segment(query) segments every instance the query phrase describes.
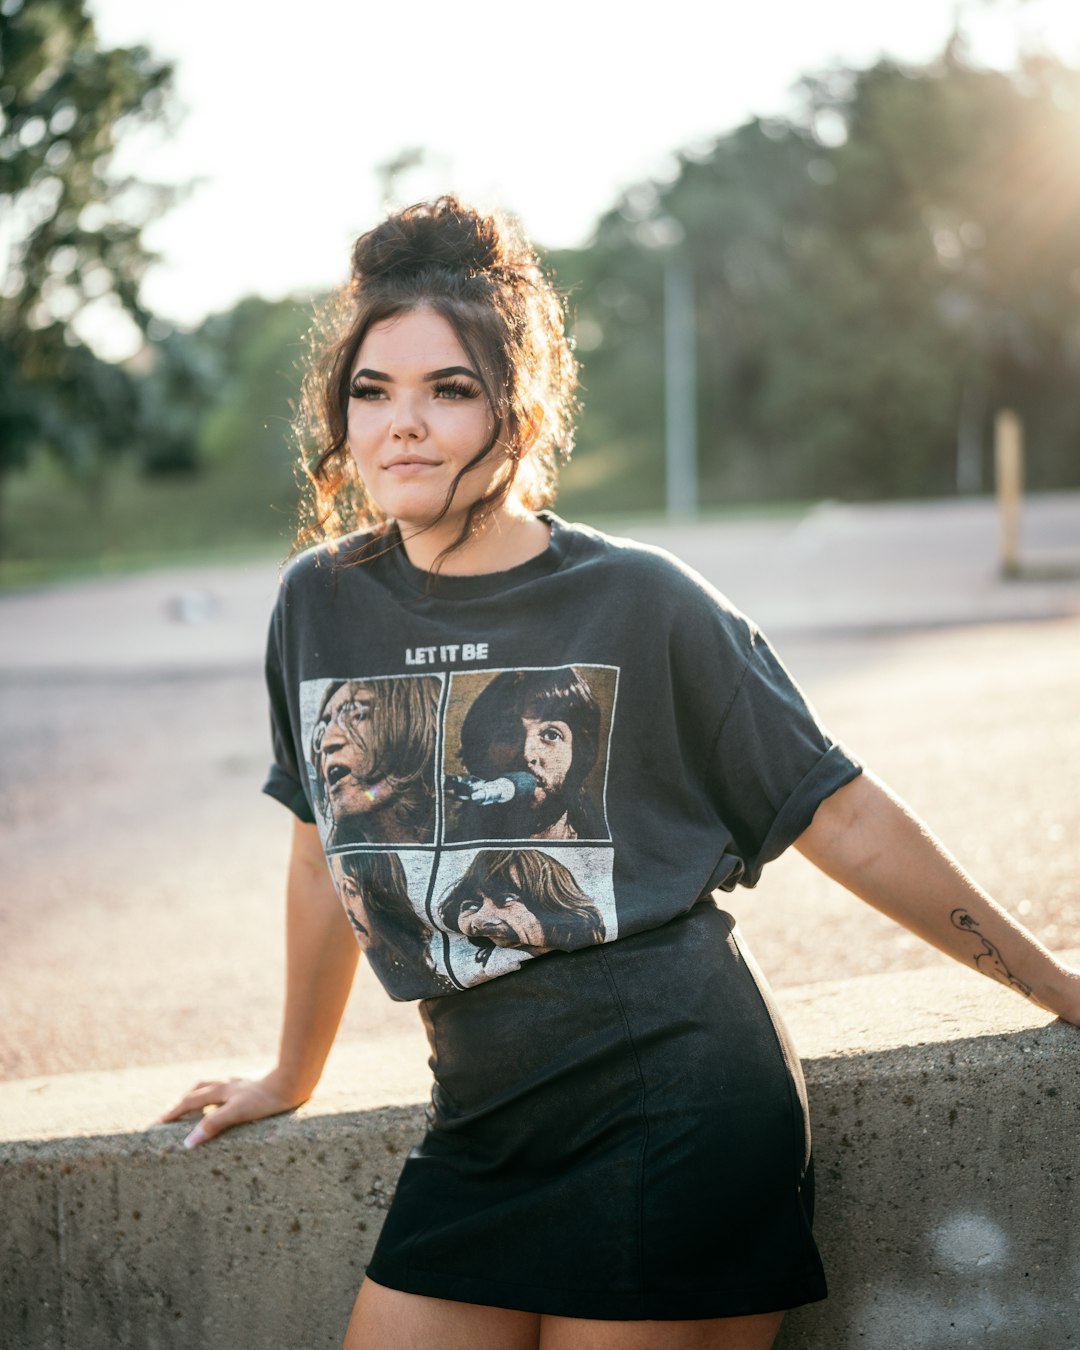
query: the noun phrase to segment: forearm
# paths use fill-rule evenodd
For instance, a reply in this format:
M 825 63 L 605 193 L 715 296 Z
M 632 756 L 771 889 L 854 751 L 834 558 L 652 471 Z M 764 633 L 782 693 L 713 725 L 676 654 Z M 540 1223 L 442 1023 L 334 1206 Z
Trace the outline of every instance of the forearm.
M 287 951 L 284 1015 L 276 1076 L 299 1101 L 307 1098 L 316 1086 L 343 1015 L 360 953 L 343 908 L 335 892 L 320 848 L 298 829 L 288 868 L 286 933 Z
M 941 950 L 1069 1020 L 1080 1023 L 1080 977 L 1061 962 L 974 882 L 921 822 L 871 775 L 863 774 L 822 803 L 815 818 L 796 846 L 816 865 L 861 898 Z

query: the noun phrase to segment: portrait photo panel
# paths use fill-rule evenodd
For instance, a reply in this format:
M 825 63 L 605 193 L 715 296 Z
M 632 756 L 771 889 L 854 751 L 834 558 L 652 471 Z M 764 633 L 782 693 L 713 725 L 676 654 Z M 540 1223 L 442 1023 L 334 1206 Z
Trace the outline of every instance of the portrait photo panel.
M 355 845 L 433 844 L 436 838 L 439 803 L 436 756 L 439 708 L 444 676 L 404 676 L 307 680 L 300 684 L 301 727 L 306 764 L 319 832 L 326 849 Z
M 610 839 L 605 809 L 609 743 L 616 699 L 618 668 L 609 666 L 571 665 L 558 667 L 464 672 L 451 676 L 445 723 L 442 788 L 445 841 L 554 840 L 604 841 Z
M 574 950 L 615 939 L 618 931 L 612 883 L 612 849 L 551 846 L 540 847 L 490 848 L 442 853 L 430 903 L 430 921 L 445 934 L 444 958 L 448 972 L 459 985 L 475 984 L 519 967 L 526 960 L 553 950 Z
M 442 934 L 434 932 L 425 909 L 435 854 L 423 850 L 386 852 L 367 850 L 342 850 L 328 855 L 330 874 L 364 956 L 392 999 L 409 1000 L 446 994 L 457 987 L 446 977 L 443 958 L 445 943 Z

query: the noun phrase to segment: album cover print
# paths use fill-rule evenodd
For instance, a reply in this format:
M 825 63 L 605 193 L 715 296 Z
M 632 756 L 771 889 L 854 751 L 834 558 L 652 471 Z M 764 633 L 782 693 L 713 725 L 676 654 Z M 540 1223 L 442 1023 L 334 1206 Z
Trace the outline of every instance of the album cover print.
M 392 999 L 407 1000 L 436 996 L 454 991 L 458 986 L 445 976 L 443 936 L 434 932 L 425 912 L 434 856 L 430 851 L 380 852 L 365 850 L 335 852 L 327 857 L 330 873 L 364 957 Z
M 301 731 L 316 820 L 324 846 L 328 849 L 355 844 L 432 844 L 436 838 L 438 803 L 436 760 L 439 704 L 445 676 L 403 676 L 307 680 L 300 684 Z
M 609 848 L 547 846 L 464 850 L 441 854 L 430 904 L 430 921 L 446 935 L 443 958 L 448 972 L 460 985 L 474 984 L 518 968 L 524 961 L 554 950 L 573 950 L 616 939 L 618 930 L 612 882 L 613 851 Z
M 560 667 L 474 671 L 452 674 L 446 714 L 442 785 L 446 842 L 517 840 L 610 840 L 605 805 L 609 747 L 618 678 L 616 666 L 569 665 Z

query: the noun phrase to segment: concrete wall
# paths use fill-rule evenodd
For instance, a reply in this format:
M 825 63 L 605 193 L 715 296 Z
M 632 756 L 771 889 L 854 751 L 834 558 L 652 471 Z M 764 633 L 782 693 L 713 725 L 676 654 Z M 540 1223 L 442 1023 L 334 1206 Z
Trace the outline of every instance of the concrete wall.
M 0 1344 L 7 1350 L 316 1350 L 337 1346 L 404 1154 L 422 1131 L 426 1079 L 424 1042 L 418 1033 L 336 1051 L 319 1096 L 296 1114 L 251 1126 L 188 1154 L 179 1144 L 188 1127 L 146 1124 L 195 1079 L 223 1068 L 196 1064 L 0 1084 Z M 785 1350 L 902 1347 L 906 1350 L 1051 1350 L 1080 1344 L 1080 1153 L 1080 1034 L 958 966 L 789 991 L 779 999 L 803 1051 L 813 1110 L 819 1185 L 819 1234 L 833 1292 L 828 1302 L 790 1313 L 779 1343 Z

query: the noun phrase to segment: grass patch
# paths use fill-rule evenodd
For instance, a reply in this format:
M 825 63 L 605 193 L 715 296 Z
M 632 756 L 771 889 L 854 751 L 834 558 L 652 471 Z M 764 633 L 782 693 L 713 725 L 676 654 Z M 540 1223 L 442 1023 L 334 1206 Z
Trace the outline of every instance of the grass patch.
M 93 485 L 73 484 L 46 462 L 12 478 L 6 483 L 0 562 L 0 586 L 9 588 L 68 578 L 108 575 L 175 564 L 239 560 L 258 556 L 284 557 L 292 545 L 295 502 L 287 497 L 275 504 L 223 472 L 172 478 L 147 478 L 128 466 L 115 466 L 103 480 Z
M 188 477 L 145 478 L 133 465 L 117 464 L 95 485 L 76 485 L 45 459 L 5 483 L 0 560 L 0 589 L 19 588 L 63 580 L 107 576 L 168 566 L 243 561 L 255 558 L 285 559 L 292 546 L 295 511 L 295 491 L 281 485 L 274 501 L 274 487 L 225 464 Z M 557 505 L 559 514 L 620 532 L 664 522 L 662 467 L 625 447 L 610 446 L 572 461 L 565 471 Z M 811 502 L 719 503 L 705 501 L 699 518 L 705 522 L 792 516 L 806 512 Z

